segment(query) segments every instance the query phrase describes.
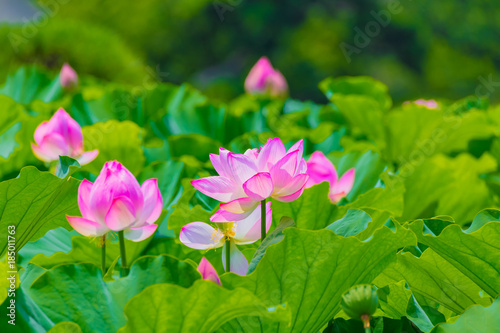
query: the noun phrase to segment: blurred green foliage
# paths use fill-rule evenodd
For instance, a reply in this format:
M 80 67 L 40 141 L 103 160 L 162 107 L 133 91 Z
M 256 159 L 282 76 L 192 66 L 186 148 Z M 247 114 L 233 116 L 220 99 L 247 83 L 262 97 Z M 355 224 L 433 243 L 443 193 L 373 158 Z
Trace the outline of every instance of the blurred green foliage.
M 480 92 L 495 100 L 497 86 L 485 87 L 485 82 L 500 82 L 499 64 L 500 4 L 492 1 L 452 0 L 435 1 L 385 0 L 344 0 L 305 2 L 282 0 L 273 2 L 236 0 L 169 0 L 131 1 L 89 0 L 85 1 L 62 1 L 44 26 L 15 53 L 6 37 L 9 32 L 20 33 L 21 27 L 3 27 L 0 32 L 1 63 L 9 65 L 0 70 L 0 82 L 5 76 L 5 68 L 13 69 L 20 63 L 41 63 L 57 70 L 63 61 L 69 61 L 78 71 L 108 80 L 141 84 L 147 74 L 143 62 L 154 68 L 153 74 L 162 80 L 177 83 L 188 81 L 211 97 L 228 100 L 242 93 L 244 77 L 260 56 L 267 55 L 288 80 L 293 98 L 325 101 L 316 83 L 329 76 L 354 75 L 369 75 L 387 84 L 396 102 L 410 99 L 440 97 L 455 99 Z M 366 32 L 378 18 L 387 22 L 374 31 L 366 46 L 356 46 L 360 31 Z M 342 42 L 358 48 L 346 59 L 341 48 Z M 50 8 L 56 0 L 36 0 L 40 8 Z M 391 13 L 390 8 L 399 9 Z

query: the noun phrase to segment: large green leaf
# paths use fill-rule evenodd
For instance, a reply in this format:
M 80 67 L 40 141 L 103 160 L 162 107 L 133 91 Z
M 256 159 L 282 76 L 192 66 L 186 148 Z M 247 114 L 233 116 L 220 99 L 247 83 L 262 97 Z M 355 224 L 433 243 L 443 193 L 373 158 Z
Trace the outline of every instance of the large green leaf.
M 480 296 L 480 288 L 473 281 L 463 274 L 455 267 L 444 259 L 431 249 L 426 249 L 418 259 L 410 253 L 398 254 L 398 259 L 397 264 L 388 268 L 376 279 L 375 283 L 379 285 L 384 285 L 389 282 L 405 281 L 413 292 L 441 305 L 456 313 L 460 313 L 469 307 L 475 304 L 481 304 L 486 305 L 491 303 L 490 298 L 484 298 Z
M 186 289 L 176 285 L 162 284 L 150 287 L 132 299 L 127 305 L 125 311 L 128 321 L 126 326 L 119 330 L 120 333 L 132 332 L 137 333 L 145 332 L 166 333 L 174 332 L 185 333 L 193 332 L 206 333 L 212 333 L 226 322 L 237 317 L 248 315 L 261 317 L 271 321 L 277 320 L 282 321 L 286 324 L 290 319 L 289 310 L 280 305 L 269 307 L 252 293 L 242 288 L 237 288 L 233 290 L 227 290 L 210 281 L 201 280 L 194 283 L 192 287 Z
M 329 185 L 326 181 L 305 190 L 303 194 L 296 200 L 289 203 L 285 203 L 274 200 L 272 201 L 273 213 L 273 224 L 276 225 L 282 216 L 289 216 L 294 220 L 299 228 L 310 229 L 314 230 L 324 228 L 341 218 L 346 214 L 349 209 L 360 209 L 365 211 L 372 216 L 374 223 L 370 223 L 369 227 L 363 236 L 369 235 L 379 227 L 385 223 L 389 215 L 396 216 L 400 216 L 403 208 L 403 187 L 396 183 L 385 188 L 374 188 L 358 196 L 356 200 L 346 205 L 340 205 L 332 204 L 328 196 L 329 190 Z
M 454 224 L 447 227 L 438 235 L 428 234 L 424 234 L 424 221 L 420 220 L 410 223 L 409 228 L 414 231 L 417 236 L 418 241 L 428 246 L 434 251 L 450 263 L 492 297 L 496 297 L 500 292 L 500 250 L 498 246 L 498 241 L 500 238 L 500 222 L 493 221 L 486 224 L 476 231 L 469 233 L 464 232 L 458 225 Z
M 330 100 L 337 95 L 349 95 L 369 97 L 370 98 L 377 102 L 381 109 L 389 109 L 393 103 L 388 93 L 388 88 L 381 82 L 366 76 L 358 76 L 356 77 L 346 77 L 328 78 L 324 80 L 319 84 L 320 88 Z
M 283 239 L 284 237 L 283 231 L 287 228 L 296 226 L 292 218 L 286 217 L 282 217 L 277 227 L 270 233 L 266 235 L 266 237 L 259 246 L 255 252 L 250 262 L 248 267 L 247 274 L 249 274 L 254 271 L 257 265 L 265 254 L 265 252 L 270 245 L 277 243 Z
M 47 103 L 61 98 L 63 94 L 63 90 L 58 76 L 55 78 L 51 78 L 45 73 L 33 66 L 31 67 L 21 67 L 12 75 L 8 77 L 3 87 L 0 88 L 0 94 L 8 96 L 12 98 L 16 101 L 22 104 L 28 104 L 37 99 L 39 99 Z
M 0 179 L 9 178 L 13 178 L 17 176 L 21 168 L 27 165 L 44 165 L 37 160 L 32 151 L 30 143 L 34 141 L 33 137 L 36 127 L 43 121 L 47 119 L 48 114 L 43 113 L 39 114 L 26 112 L 22 106 L 18 104 L 8 97 L 0 95 Z
M 101 270 L 92 264 L 66 265 L 58 266 L 46 272 L 33 282 L 29 291 L 30 296 L 47 315 L 50 319 L 56 323 L 67 321 L 72 321 L 78 324 L 84 332 L 114 332 L 120 327 L 124 325 L 126 320 L 123 311 L 125 304 L 135 295 L 148 286 L 159 283 L 175 283 L 184 287 L 190 286 L 200 275 L 192 265 L 169 256 L 147 256 L 139 259 L 133 263 L 128 276 L 109 283 L 103 282 Z
M 92 263 L 97 267 L 101 268 L 101 248 L 97 246 L 96 240 L 88 237 L 78 236 L 71 237 L 71 251 L 67 252 L 57 252 L 48 257 L 42 253 L 38 254 L 31 259 L 30 262 L 44 268 L 49 269 L 62 264 Z M 148 245 L 148 241 L 136 242 L 125 240 L 127 255 L 127 259 L 131 262 L 138 258 L 142 252 Z M 120 254 L 119 245 L 115 238 L 115 242 L 108 242 L 106 246 L 106 266 L 109 267 L 112 263 Z
M 187 134 L 183 135 L 171 135 L 168 139 L 172 157 L 180 157 L 186 155 L 191 155 L 198 159 L 199 161 L 206 162 L 209 160 L 209 154 L 212 153 L 218 154 L 219 149 L 222 145 L 221 143 L 209 137 L 199 134 Z
M 386 166 L 382 160 L 380 154 L 371 150 L 351 150 L 346 153 L 342 153 L 336 152 L 332 153 L 328 156 L 332 161 L 335 166 L 338 173 L 339 177 L 351 168 L 355 168 L 355 181 L 352 188 L 347 197 L 351 201 L 352 201 L 361 194 L 376 186 L 380 175 Z
M 413 105 L 409 105 L 401 110 L 395 111 L 387 115 L 385 119 L 388 133 L 386 152 L 387 158 L 391 161 L 400 165 L 408 163 L 418 163 L 422 160 L 438 153 L 454 153 L 467 150 L 469 141 L 488 138 L 494 135 L 495 128 L 491 125 L 486 113 L 479 111 L 469 112 L 462 116 L 450 115 L 437 110 L 431 110 L 424 107 Z
M 99 149 L 99 154 L 95 160 L 83 168 L 97 175 L 107 161 L 116 160 L 124 165 L 133 175 L 137 175 L 143 170 L 145 159 L 142 147 L 142 129 L 135 123 L 128 121 L 119 122 L 115 120 L 111 120 L 104 123 L 97 123 L 83 128 L 84 144 L 86 150 Z
M 16 230 L 16 250 L 18 251 L 29 241 L 35 240 L 44 235 L 47 231 L 61 226 L 70 229 L 69 225 L 66 219 L 66 215 L 79 215 L 77 196 L 79 181 L 73 178 L 61 179 L 50 173 L 40 171 L 33 167 L 22 168 L 19 178 L 13 179 L 0 183 L 0 226 L 3 230 L 7 230 L 7 226 L 14 225 Z M 6 237 L 0 241 L 0 256 L 5 253 L 7 246 L 7 241 Z
M 355 209 L 349 209 L 344 217 L 334 222 L 325 228 L 331 230 L 337 234 L 345 237 L 354 236 L 358 234 L 367 228 L 369 222 L 371 222 L 371 217 L 365 212 L 361 210 Z
M 239 319 L 231 324 L 246 332 L 316 332 L 340 311 L 340 302 L 342 294 L 355 284 L 370 283 L 386 266 L 395 261 L 397 250 L 416 243 L 415 235 L 398 225 L 395 233 L 385 227 L 379 230 L 367 241 L 362 242 L 354 237 L 341 237 L 328 230 L 311 231 L 294 228 L 284 229 L 285 237 L 283 241 L 269 247 L 253 273 L 245 277 L 227 273 L 221 277 L 223 285 L 228 288 L 242 287 L 251 291 L 270 304 L 287 302 L 292 312 L 292 325 L 280 325 L 264 320 Z M 254 324 L 252 331 L 240 324 Z
M 61 322 L 57 324 L 52 328 L 47 332 L 49 333 L 82 333 L 82 331 L 79 325 L 73 322 L 65 321 L 67 322 Z
M 409 163 L 402 167 L 396 181 L 403 183 L 406 189 L 404 201 L 404 213 L 401 220 L 407 220 L 432 216 L 443 215 L 453 216 L 458 221 L 465 223 L 473 219 L 475 212 L 490 207 L 493 203 L 492 197 L 483 179 L 479 178 L 481 174 L 496 170 L 497 166 L 496 162 L 489 154 L 484 154 L 479 160 L 467 154 L 461 154 L 454 158 L 441 155 L 437 155 L 430 158 L 421 160 L 417 163 Z
M 489 333 L 498 332 L 500 327 L 500 298 L 497 298 L 495 302 L 490 306 L 486 308 L 479 305 L 474 306 L 466 310 L 454 323 L 450 324 L 447 323 L 439 325 L 432 330 L 431 333 Z

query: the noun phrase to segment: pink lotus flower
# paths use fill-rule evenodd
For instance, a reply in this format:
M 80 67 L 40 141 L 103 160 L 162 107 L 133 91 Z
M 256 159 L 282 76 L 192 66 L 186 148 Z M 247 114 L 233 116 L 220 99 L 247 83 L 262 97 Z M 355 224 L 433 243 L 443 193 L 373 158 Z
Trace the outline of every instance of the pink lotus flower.
M 355 177 L 355 168 L 350 169 L 339 179 L 335 168 L 332 162 L 328 159 L 325 156 L 321 151 L 315 151 L 307 162 L 307 172 L 309 175 L 309 179 L 306 185 L 306 189 L 316 184 L 326 181 L 330 183 L 330 190 L 329 197 L 332 203 L 338 202 L 350 192 L 353 186 Z
M 59 75 L 61 86 L 66 89 L 71 89 L 77 86 L 78 84 L 78 76 L 75 70 L 67 63 L 65 63 L 62 67 L 60 73 L 60 77 Z
M 439 109 L 439 104 L 434 100 L 430 100 L 418 99 L 418 100 L 411 102 L 412 103 L 421 106 L 425 107 L 429 109 Z M 407 101 L 402 104 L 406 105 L 410 104 L 410 103 L 409 101 Z
M 288 89 L 287 83 L 283 75 L 278 71 L 273 68 L 268 58 L 266 57 L 261 57 L 255 65 L 253 66 L 245 80 L 245 90 L 250 94 L 268 94 L 272 97 L 283 97 L 287 95 Z
M 287 151 L 279 138 L 268 140 L 259 153 L 258 149 L 249 149 L 243 154 L 232 153 L 221 147 L 218 155 L 211 154 L 210 159 L 219 176 L 208 177 L 191 181 L 192 185 L 201 192 L 221 202 L 220 208 L 229 213 L 244 214 L 248 215 L 263 200 L 271 197 L 283 202 L 292 202 L 302 194 L 308 178 L 306 161 L 302 158 L 303 150 L 303 140 L 298 141 Z
M 216 271 L 209 261 L 203 257 L 201 260 L 199 265 L 197 269 L 200 273 L 201 274 L 203 279 L 212 281 L 220 285 L 221 285 L 220 279 Z
M 218 230 L 214 228 L 210 225 L 203 222 L 193 222 L 186 225 L 181 229 L 180 236 L 180 241 L 187 246 L 194 249 L 207 250 L 215 248 L 223 247 L 222 254 L 222 259 L 225 271 L 226 269 L 226 240 L 230 240 L 230 271 L 242 275 L 246 274 L 248 267 L 248 262 L 242 252 L 237 248 L 236 244 L 250 244 L 260 239 L 260 230 L 261 226 L 260 213 L 260 204 L 253 212 L 243 219 L 235 222 L 228 222 L 224 219 L 217 221 Z M 272 213 L 271 204 L 269 201 L 266 205 L 266 229 L 269 230 L 272 220 Z M 218 211 L 215 215 L 210 218 L 213 223 L 216 218 L 221 216 Z
M 34 134 L 35 144 L 31 144 L 32 149 L 36 157 L 42 161 L 49 162 L 58 160 L 60 156 L 68 156 L 76 159 L 82 165 L 89 163 L 98 155 L 98 150 L 83 152 L 83 137 L 80 125 L 65 112 L 61 107 L 53 116 L 49 121 L 42 122 L 37 128 Z
M 101 236 L 110 231 L 124 231 L 124 237 L 136 242 L 146 239 L 154 233 L 157 227 L 154 223 L 159 217 L 162 211 L 163 203 L 162 197 L 158 187 L 156 179 L 147 179 L 141 187 L 136 179 L 123 165 L 116 161 L 106 163 L 94 183 L 84 179 L 80 184 L 78 192 L 78 202 L 82 217 L 67 216 L 68 221 L 75 230 L 85 236 L 94 237 Z

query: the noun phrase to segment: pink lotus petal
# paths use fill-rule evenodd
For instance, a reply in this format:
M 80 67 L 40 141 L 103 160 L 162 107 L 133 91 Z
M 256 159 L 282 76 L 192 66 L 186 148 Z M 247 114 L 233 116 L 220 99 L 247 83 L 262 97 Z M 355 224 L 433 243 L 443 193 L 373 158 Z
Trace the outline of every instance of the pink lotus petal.
M 305 162 L 303 158 L 303 139 L 302 139 L 298 141 L 286 152 L 289 153 L 290 153 L 296 150 L 298 150 L 297 161 L 297 165 L 299 165 L 303 160 L 305 164 Z M 301 172 L 299 173 L 303 173 L 305 172 Z
M 351 190 L 353 186 L 355 178 L 355 169 L 353 168 L 344 173 L 338 182 L 334 184 L 330 187 L 330 191 L 329 195 L 332 202 L 334 203 L 340 201 L 340 199 L 346 196 Z
M 250 93 L 260 92 L 264 92 L 266 89 L 266 82 L 267 78 L 270 74 L 274 72 L 274 70 L 268 58 L 266 57 L 261 57 L 257 62 L 252 68 L 247 76 L 245 80 L 244 86 L 246 91 Z
M 69 89 L 77 86 L 78 82 L 78 76 L 76 72 L 68 63 L 64 63 L 64 64 L 61 69 L 60 74 L 60 83 L 63 88 Z
M 80 154 L 82 150 L 83 146 L 83 138 L 82 131 L 80 126 L 64 109 L 60 108 L 54 115 L 49 122 L 50 126 L 47 130 L 50 132 L 55 132 L 61 135 L 67 143 L 71 148 L 71 156 L 75 156 L 75 154 Z
M 246 275 L 248 268 L 248 261 L 242 253 L 237 247 L 234 242 L 230 242 L 230 271 L 237 274 L 242 275 Z M 224 244 L 222 252 L 222 259 L 224 268 L 227 272 L 226 265 L 226 252 L 225 248 L 228 245 Z
M 194 180 L 190 182 L 195 188 L 204 194 L 215 199 L 219 201 L 224 202 L 230 201 L 234 199 L 243 192 L 233 181 L 227 178 L 219 176 L 213 176 Z
M 146 222 L 149 224 L 156 222 L 160 216 L 162 212 L 163 206 L 163 201 L 161 193 L 158 187 L 157 179 L 147 179 L 141 187 L 142 194 L 143 192 L 144 202 L 143 208 L 139 222 Z
M 93 183 L 89 181 L 85 178 L 80 184 L 78 190 L 78 203 L 80 211 L 83 217 L 87 219 L 92 220 L 94 219 L 92 212 L 90 209 L 90 195 L 93 184 Z
M 99 152 L 98 150 L 91 150 L 93 151 L 83 152 L 77 159 L 77 160 L 81 166 L 85 165 L 91 162 L 98 156 Z
M 242 154 L 228 153 L 228 160 L 232 173 L 232 179 L 239 185 L 241 185 L 257 173 L 257 168 L 255 162 L 249 157 Z
M 272 182 L 274 186 L 274 193 L 281 193 L 282 189 L 288 186 L 294 177 L 297 166 L 297 158 L 299 151 L 295 149 L 295 151 L 288 153 L 281 159 L 277 163 L 272 166 L 270 170 L 270 174 L 272 178 Z
M 113 186 L 109 186 L 110 181 L 109 180 L 112 176 L 111 170 L 103 168 L 100 173 L 93 185 L 90 196 L 90 209 L 96 221 L 100 222 L 104 224 L 106 215 L 108 212 L 111 205 L 113 199 L 112 190 Z
M 203 279 L 206 280 L 212 281 L 220 285 L 221 285 L 220 279 L 216 271 L 209 261 L 203 257 L 200 262 L 197 269 L 200 273 L 201 274 Z
M 212 164 L 214 168 L 220 176 L 227 178 L 231 178 L 231 175 L 227 161 L 227 155 L 230 152 L 223 148 L 219 148 L 220 155 L 213 154 L 209 154 L 210 159 Z
M 252 199 L 252 200 L 261 201 L 271 196 L 274 188 L 270 173 L 259 173 L 255 175 L 249 179 L 243 184 L 243 188 L 248 197 Z
M 71 226 L 79 233 L 85 236 L 90 237 L 96 237 L 101 236 L 105 234 L 110 231 L 107 226 L 81 217 L 67 216 L 67 219 Z
M 204 250 L 221 247 L 224 243 L 224 235 L 206 223 L 200 222 L 192 222 L 182 227 L 179 237 L 180 241 L 185 245 L 191 248 Z
M 325 181 L 332 183 L 336 182 L 338 177 L 336 170 L 332 162 L 320 151 L 317 151 L 312 154 L 310 158 L 307 162 L 307 174 L 310 176 L 308 181 L 306 187 L 307 188 Z
M 252 211 L 244 212 L 246 213 L 241 213 L 239 214 L 230 212 L 223 209 L 219 209 L 215 214 L 210 217 L 210 221 L 216 223 L 222 223 L 239 221 L 244 219 L 252 213 Z
M 279 160 L 285 156 L 286 150 L 282 142 L 279 138 L 272 138 L 274 139 L 269 139 L 260 152 L 257 161 L 257 165 L 259 172 L 265 172 L 269 171 L 272 166 Z
M 288 87 L 287 82 L 285 78 L 280 71 L 276 70 L 268 76 L 266 82 L 267 87 L 269 87 L 270 93 L 271 96 L 276 97 L 286 97 L 288 91 Z
M 306 161 L 302 158 L 301 159 L 297 168 L 296 171 L 295 175 L 306 173 L 308 169 Z
M 223 209 L 229 212 L 240 214 L 245 213 L 254 209 L 259 203 L 259 201 L 252 200 L 251 198 L 245 197 L 244 198 L 236 199 L 226 203 L 221 203 L 220 206 Z
M 293 183 L 291 183 L 289 188 L 283 189 L 278 196 L 272 196 L 277 200 L 283 202 L 290 202 L 296 200 L 303 192 L 305 188 L 308 177 L 308 175 L 306 175 L 302 174 L 297 176 L 293 179 Z M 303 186 L 299 187 L 301 183 L 302 185 Z
M 109 228 L 114 231 L 120 231 L 126 229 L 134 223 L 136 219 L 136 211 L 134 206 L 132 202 L 129 198 L 124 196 L 121 196 L 114 199 L 108 212 L 105 218 L 105 222 L 108 227 Z
M 138 242 L 146 239 L 153 235 L 156 230 L 158 226 L 155 224 L 149 224 L 151 225 L 147 225 L 140 227 L 135 227 L 129 228 L 124 230 L 124 236 L 125 238 L 135 242 Z
M 103 170 L 108 170 L 111 172 L 110 176 L 106 176 L 102 184 L 99 176 L 96 180 L 95 185 L 103 186 L 112 189 L 113 197 L 125 196 L 130 199 L 136 210 L 137 216 L 140 216 L 143 206 L 144 198 L 139 183 L 135 177 L 127 168 L 117 161 L 110 161 L 105 163 Z
M 70 154 L 69 148 L 63 137 L 59 134 L 54 132 L 53 133 L 47 134 L 40 143 L 38 151 L 45 156 L 47 156 L 51 161 L 55 161 L 59 159 L 59 156 L 69 156 Z
M 50 162 L 54 160 L 51 156 L 47 155 L 40 147 L 32 143 L 31 146 L 32 149 L 35 156 L 40 160 L 46 162 Z
M 249 244 L 254 242 L 260 239 L 261 235 L 261 203 L 249 216 L 242 220 L 236 222 L 235 234 L 233 238 L 236 244 Z M 272 223 L 272 215 L 271 202 L 266 202 L 266 231 L 269 230 Z
M 250 157 L 254 163 L 257 163 L 257 159 L 259 154 L 259 150 L 256 148 L 252 149 L 247 149 L 244 154 L 246 156 Z
M 43 138 L 47 135 L 49 130 L 51 130 L 51 125 L 50 127 L 49 121 L 45 121 L 38 125 L 38 126 L 35 131 L 34 136 L 35 141 L 38 145 L 42 142 Z

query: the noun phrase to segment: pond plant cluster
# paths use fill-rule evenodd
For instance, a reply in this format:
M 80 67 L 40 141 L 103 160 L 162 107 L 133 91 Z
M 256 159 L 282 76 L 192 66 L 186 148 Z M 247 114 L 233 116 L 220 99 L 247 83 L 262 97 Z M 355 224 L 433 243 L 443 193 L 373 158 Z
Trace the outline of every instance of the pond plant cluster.
M 337 77 L 324 79 L 318 86 L 325 96 L 324 105 L 290 98 L 287 79 L 264 56 L 253 66 L 244 83 L 246 93 L 226 103 L 210 99 L 189 85 L 157 83 L 131 87 L 80 76 L 68 63 L 56 75 L 34 67 L 20 67 L 0 88 L 0 224 L 2 332 L 266 332 L 386 332 L 397 333 L 500 332 L 500 172 L 500 106 L 491 106 L 486 98 L 472 95 L 457 101 L 420 99 L 394 104 L 384 84 L 369 77 Z

